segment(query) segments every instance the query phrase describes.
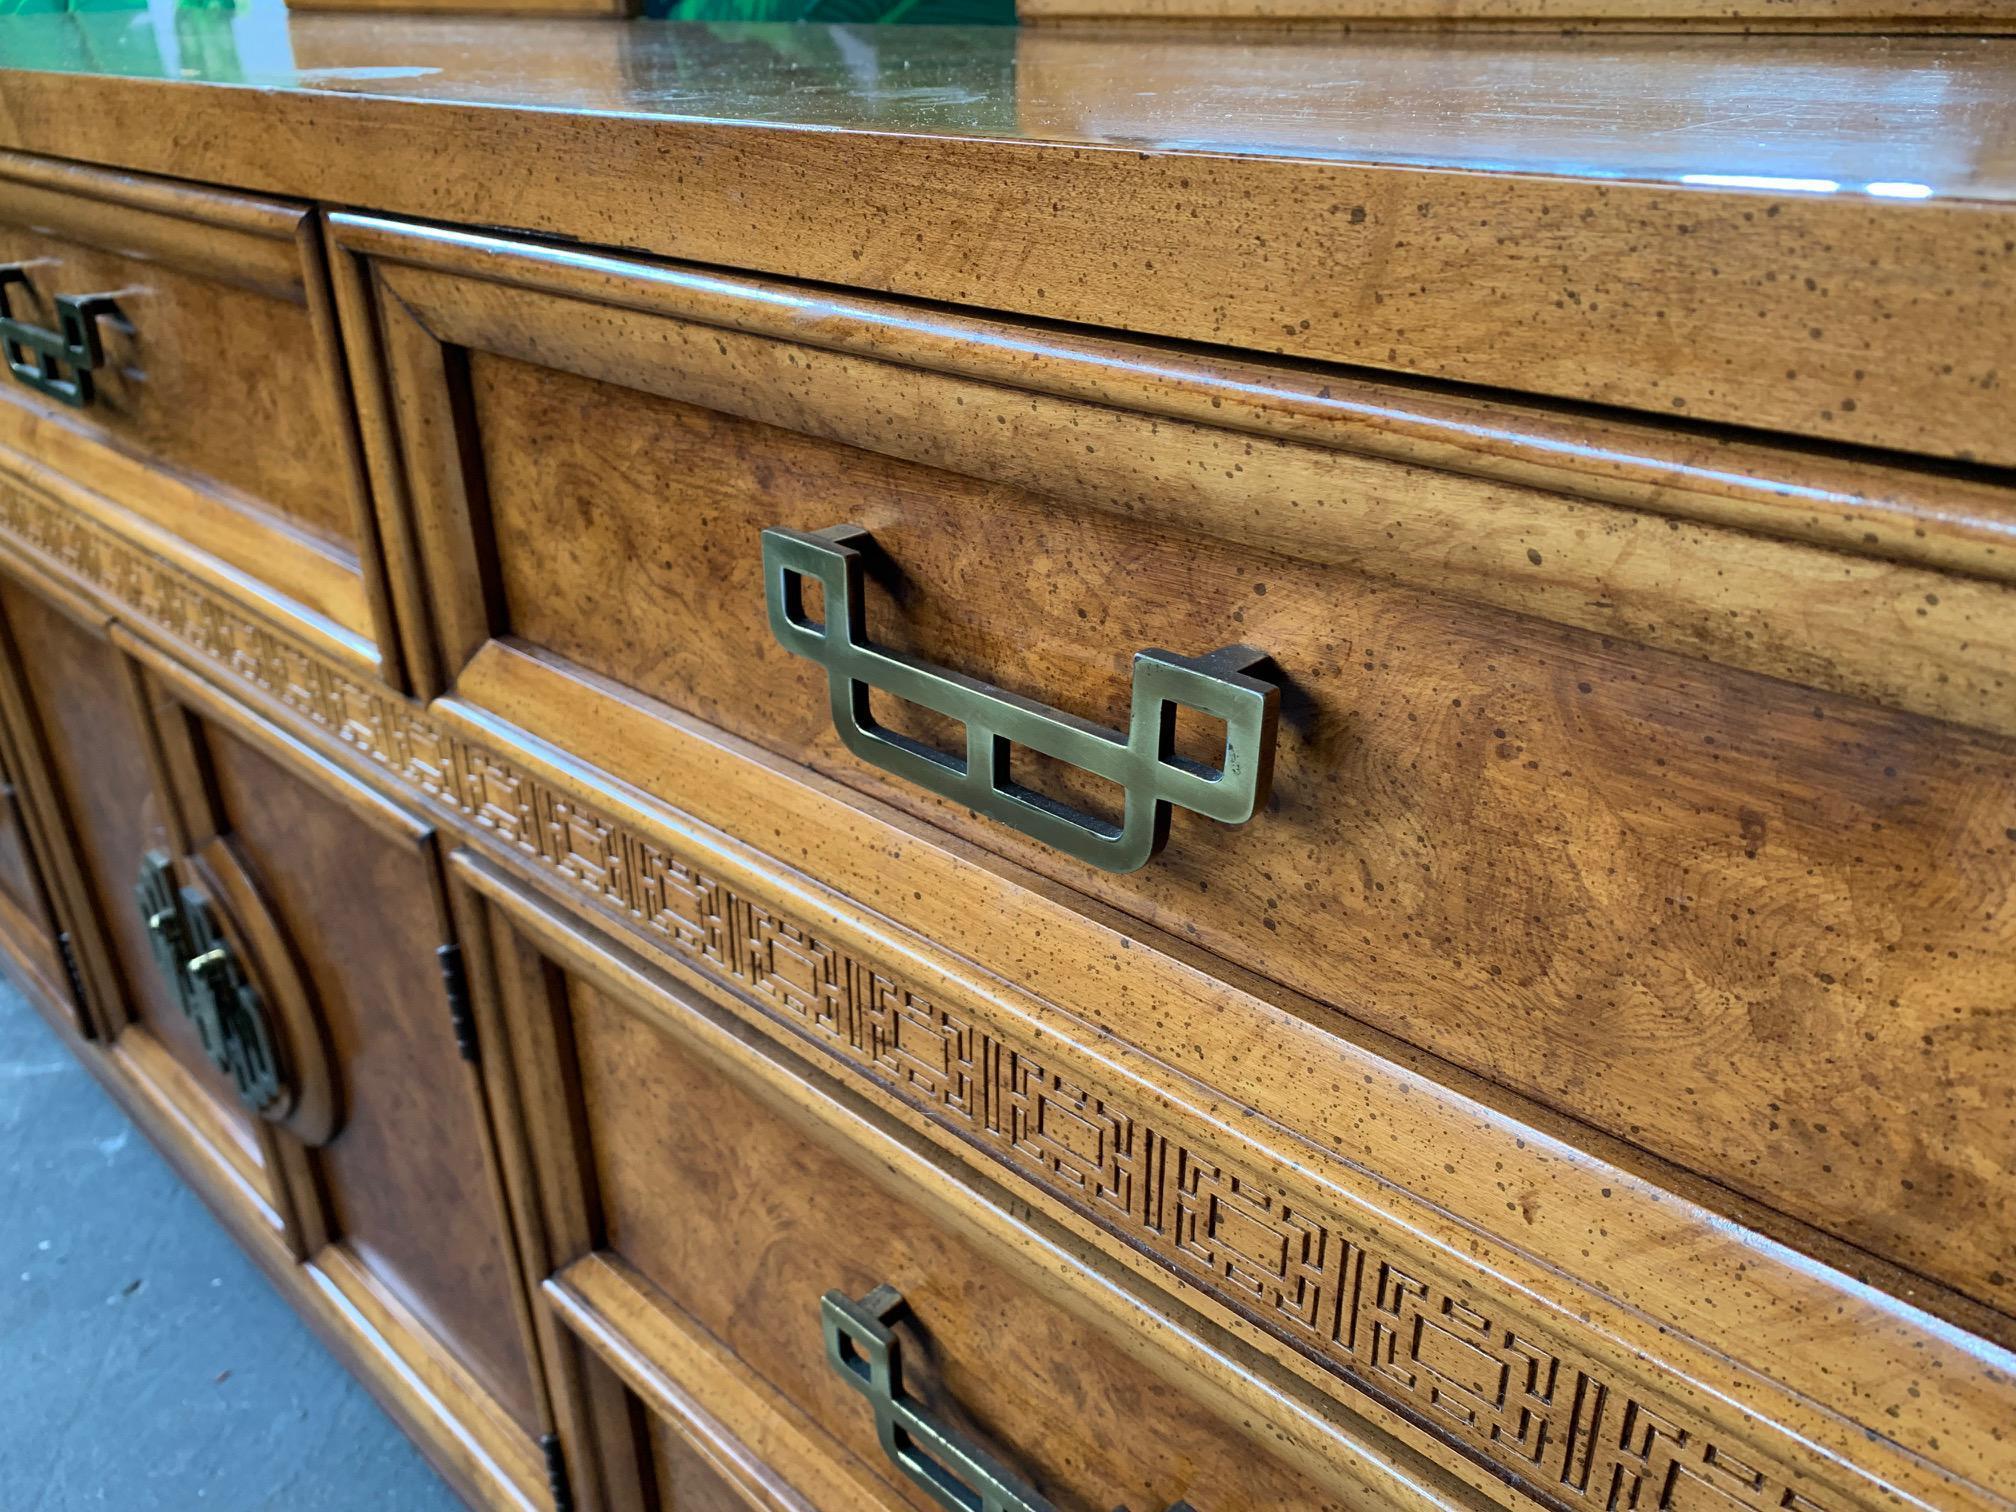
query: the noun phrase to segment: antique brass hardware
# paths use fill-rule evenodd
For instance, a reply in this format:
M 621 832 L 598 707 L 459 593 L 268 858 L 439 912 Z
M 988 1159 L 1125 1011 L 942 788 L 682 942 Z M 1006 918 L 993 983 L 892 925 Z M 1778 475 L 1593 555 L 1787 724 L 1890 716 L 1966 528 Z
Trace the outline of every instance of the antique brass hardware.
M 144 855 L 136 893 L 157 966 L 186 1010 L 186 962 L 194 954 L 169 859 L 156 851 Z
M 259 995 L 225 937 L 209 902 L 194 888 L 177 888 L 169 858 L 157 851 L 145 855 L 136 892 L 158 966 L 169 983 L 183 1012 L 195 1025 L 205 1054 L 233 1084 L 245 1106 L 264 1116 L 282 1108 L 286 1094 L 275 1038 Z
M 96 394 L 93 371 L 105 362 L 98 326 L 99 318 L 117 313 L 114 297 L 108 294 L 57 295 L 53 301 L 59 327 L 54 331 L 14 316 L 10 291 L 16 284 L 26 289 L 30 284 L 26 264 L 0 264 L 0 348 L 15 379 L 72 407 L 89 407 Z
M 891 1461 L 949 1512 L 1055 1512 L 1054 1504 L 976 1445 L 933 1420 L 926 1408 L 903 1390 L 901 1346 L 889 1326 L 906 1306 L 900 1292 L 884 1283 L 857 1301 L 836 1290 L 825 1293 L 819 1305 L 828 1364 L 872 1405 L 880 1444 Z M 1185 1502 L 1170 1505 L 1168 1512 L 1193 1512 Z
M 1172 804 L 1230 824 L 1246 823 L 1266 800 L 1271 780 L 1278 712 L 1279 689 L 1249 673 L 1267 660 L 1263 652 L 1236 644 L 1193 659 L 1151 648 L 1134 657 L 1130 725 L 1123 734 L 958 674 L 870 644 L 865 633 L 863 546 L 871 538 L 856 526 L 838 526 L 813 533 L 774 527 L 762 532 L 769 620 L 779 644 L 827 669 L 833 724 L 850 750 L 864 760 L 1109 871 L 1128 872 L 1145 865 L 1166 843 Z M 1119 825 L 1013 782 L 1010 753 L 1017 745 L 1078 767 L 1118 785 L 1126 795 Z M 870 711 L 869 691 L 882 690 L 965 725 L 966 755 L 949 755 L 877 724 Z M 1174 754 L 1174 732 L 1178 705 L 1216 717 L 1226 725 L 1225 757 L 1217 770 Z M 823 587 L 826 621 L 812 622 L 805 613 L 803 586 L 809 576 Z
M 941 1504 L 955 1512 L 1053 1512 L 1052 1504 L 991 1457 L 933 1421 L 903 1389 L 900 1346 L 886 1324 L 904 1305 L 899 1292 L 882 1284 L 857 1302 L 834 1290 L 821 1299 L 822 1328 L 829 1365 L 868 1400 L 875 1414 L 878 1438 L 889 1459 Z

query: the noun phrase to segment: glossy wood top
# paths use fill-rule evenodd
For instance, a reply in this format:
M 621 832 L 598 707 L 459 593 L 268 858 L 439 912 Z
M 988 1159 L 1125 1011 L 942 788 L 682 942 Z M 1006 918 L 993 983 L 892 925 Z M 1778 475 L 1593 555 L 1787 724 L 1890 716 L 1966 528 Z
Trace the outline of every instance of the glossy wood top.
M 2016 200 L 2016 41 L 1979 38 L 1544 36 L 1158 31 L 1091 34 L 1006 28 L 542 22 L 406 17 L 399 21 L 254 9 L 181 13 L 171 32 L 132 12 L 8 17 L 0 26 L 0 66 L 661 119 L 1079 143 L 1157 151 L 1199 151 L 1722 185 L 1899 198 Z
M 13 17 L 0 24 L 0 146 L 439 219 L 497 226 L 995 309 L 1948 456 L 2016 464 L 1999 390 L 2016 346 L 2016 38 L 1624 37 L 888 28 L 303 16 L 257 7 L 181 13 L 159 28 L 140 13 Z

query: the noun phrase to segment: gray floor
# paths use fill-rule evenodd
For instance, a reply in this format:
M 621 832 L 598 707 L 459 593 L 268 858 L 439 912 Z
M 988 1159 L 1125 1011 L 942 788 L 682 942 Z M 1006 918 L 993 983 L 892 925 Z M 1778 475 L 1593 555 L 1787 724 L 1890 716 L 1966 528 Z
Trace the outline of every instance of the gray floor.
M 363 1390 L 354 1383 L 12 987 L 0 981 L 0 1505 L 8 1512 L 65 1512 L 78 1507 L 134 1512 L 284 1508 L 291 1512 L 348 1512 L 353 1509 L 447 1512 L 459 1503 Z

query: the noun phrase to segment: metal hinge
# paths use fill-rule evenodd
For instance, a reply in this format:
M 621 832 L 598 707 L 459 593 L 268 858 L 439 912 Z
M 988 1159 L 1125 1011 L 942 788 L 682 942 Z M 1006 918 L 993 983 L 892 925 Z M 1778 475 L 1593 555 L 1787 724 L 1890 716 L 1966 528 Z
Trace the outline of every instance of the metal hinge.
M 563 1450 L 558 1435 L 550 1433 L 542 1436 L 539 1442 L 545 1461 L 548 1485 L 553 1512 L 573 1512 L 573 1499 Z
M 450 943 L 437 946 L 436 955 L 441 973 L 457 1048 L 464 1060 L 475 1064 L 479 1059 L 479 1046 L 474 1015 L 462 953 L 458 945 Z
M 71 935 L 67 930 L 57 933 L 56 941 L 70 992 L 76 1005 L 81 1009 L 88 1007 L 82 972 Z

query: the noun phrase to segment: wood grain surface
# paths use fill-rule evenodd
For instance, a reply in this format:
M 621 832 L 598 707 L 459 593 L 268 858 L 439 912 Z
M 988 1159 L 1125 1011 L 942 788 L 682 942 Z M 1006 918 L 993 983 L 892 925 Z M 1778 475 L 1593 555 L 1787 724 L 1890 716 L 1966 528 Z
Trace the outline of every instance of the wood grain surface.
M 2009 1069 L 1996 1002 L 2011 968 L 2016 802 L 2016 599 L 2006 585 L 1871 566 L 1861 557 L 1628 511 L 1580 515 L 1558 498 L 1380 459 L 1347 476 L 1322 471 L 1338 454 L 1169 417 L 1220 376 L 1176 366 L 1155 414 L 1081 405 L 888 360 L 931 355 L 883 309 L 837 310 L 794 290 L 603 261 L 562 270 L 595 303 L 507 285 L 507 268 L 547 276 L 546 253 L 341 222 L 338 243 L 468 270 L 457 275 L 396 261 L 380 271 L 391 426 L 368 433 L 390 538 L 406 530 L 419 568 L 403 599 L 432 620 L 439 677 L 556 745 L 618 772 L 596 731 L 618 702 L 681 711 L 906 809 L 1184 940 L 1981 1299 L 2005 1307 L 2013 1241 L 2000 1176 L 2016 1133 L 1992 1112 Z M 867 631 L 874 642 L 1113 728 L 1127 723 L 1130 657 L 1148 645 L 1197 654 L 1240 641 L 1269 652 L 1289 693 L 1270 811 L 1238 830 L 1179 817 L 1170 853 L 1130 878 L 1106 877 L 881 774 L 849 754 L 832 727 L 824 675 L 767 634 L 758 532 L 842 523 L 875 532 Z M 589 704 L 539 709 L 509 674 L 509 644 L 577 677 Z M 1017 780 L 1096 812 L 1117 802 L 1099 783 L 1018 752 Z M 882 348 L 877 361 L 743 331 L 776 306 L 835 345 Z M 941 749 L 958 735 L 882 699 L 875 717 Z M 1980 734 L 1843 695 L 1868 695 L 1992 727 Z M 1906 1091 L 1894 1100 L 1864 1096 L 1870 1077 Z M 691 325 L 635 304 L 713 317 Z
M 1368 1246 L 1514 1337 L 1548 1338 L 1577 1383 L 1680 1426 L 1698 1451 L 1774 1466 L 1820 1505 L 1882 1505 L 1899 1493 L 1942 1505 L 1995 1505 L 2009 1370 L 1993 1317 L 1662 1167 L 1381 1038 L 1318 1021 L 1253 979 L 1207 976 L 1177 941 L 1124 926 L 876 805 L 835 805 L 838 789 L 693 723 L 637 712 L 593 713 L 625 770 L 685 805 L 674 810 L 468 708 L 444 703 L 429 717 L 250 621 L 173 568 L 121 553 L 109 536 L 78 553 L 61 518 L 25 512 L 11 495 L 6 532 L 22 559 L 126 610 L 138 631 L 223 676 L 238 695 L 457 831 L 590 923 L 617 924 L 742 1014 L 753 1009 L 743 983 L 768 983 L 779 1016 L 799 992 L 757 958 L 717 976 L 688 902 L 669 909 L 651 877 L 695 866 L 799 932 L 815 955 L 838 950 L 1019 1042 L 1077 1088 L 1156 1120 L 1155 1132 L 1243 1174 L 1255 1194 L 1323 1217 L 1322 1232 Z M 1353 1409 L 1483 1488 L 1507 1485 L 1491 1460 L 1499 1440 L 1425 1433 L 1388 1392 L 1393 1377 L 1366 1377 L 1201 1271 L 1169 1267 L 1152 1242 L 1120 1236 L 1033 1166 L 995 1166 L 1039 1210 L 1160 1287 L 1182 1275 L 1187 1302 L 1301 1380 L 1345 1391 Z M 911 1078 L 870 1075 L 863 1092 L 948 1150 L 972 1150 Z M 1179 1069 L 1097 1026 L 1152 1003 L 1161 1044 L 1194 1045 Z M 852 1039 L 821 1037 L 813 1048 L 870 1071 Z M 755 1006 L 751 1023 L 804 1045 L 787 1020 Z M 723 827 L 763 837 L 790 869 L 728 836 Z M 115 584 L 148 585 L 135 599 L 106 598 Z M 932 937 L 960 939 L 967 960 L 947 955 Z M 1268 1172 L 1314 1183 L 1291 1195 Z
M 9 389 L 0 438 L 0 958 L 475 1503 L 549 1512 L 926 1507 L 820 1349 L 818 1293 L 901 1286 L 914 1391 L 1065 1505 L 1584 1512 L 1710 1504 L 1760 1512 L 2016 1505 L 2016 1139 L 2007 1005 L 2016 966 L 2016 466 L 2004 391 L 2016 340 L 2016 39 L 1614 35 L 1665 18 L 1712 27 L 2013 27 L 1928 0 L 1615 0 L 1481 1 L 1487 27 L 1597 26 L 1598 36 L 1438 34 L 1462 0 L 1290 1 L 1298 25 L 864 29 L 216 16 L 17 17 L 0 77 L 0 254 L 31 262 L 37 295 L 120 284 L 104 406 L 74 415 Z M 1256 644 L 1283 693 L 1273 800 L 1243 827 L 1178 816 L 1167 853 L 1136 875 L 1098 874 L 862 764 L 834 736 L 826 675 L 768 635 L 758 532 L 846 523 L 872 531 L 864 630 L 877 644 L 1105 726 L 1126 723 L 1133 653 Z M 254 1119 L 234 1101 L 157 972 L 129 896 L 141 849 L 164 846 L 213 903 L 282 1034 L 291 1096 Z M 1085 808 L 1115 801 L 1079 772 L 1017 754 L 1016 781 Z M 1142 17 L 1233 20 L 1241 0 L 1142 0 Z M 875 717 L 925 744 L 960 733 L 878 696 Z M 1103 0 L 1028 0 L 1044 20 L 1111 16 Z M 1210 761 L 1215 732 L 1181 724 L 1174 753 Z
M 2001 91 L 2013 56 L 2003 43 L 1973 42 L 1961 58 L 1845 40 L 1832 52 L 1720 56 L 1683 41 L 1613 62 L 1573 42 L 1494 67 L 1471 52 L 1412 58 L 1349 39 L 1276 59 L 1258 103 L 1183 86 L 1255 66 L 1248 43 L 1167 63 L 1168 90 L 1141 95 L 1159 57 L 1150 45 L 959 33 L 906 40 L 892 27 L 865 60 L 832 47 L 779 58 L 762 33 L 502 22 L 384 28 L 372 18 L 304 17 L 291 24 L 297 70 L 258 89 L 12 68 L 0 76 L 0 143 L 20 149 L 440 220 L 534 231 L 744 268 L 1103 327 L 1117 320 L 1153 334 L 1986 463 L 2016 463 L 1999 386 L 2012 364 L 2016 176 Z M 1883 112 L 1874 131 L 1856 124 L 1891 89 L 1950 109 Z M 1760 104 L 1739 131 L 1712 82 L 1730 79 Z M 1046 93 L 1017 81 L 1061 68 L 1070 87 Z M 26 63 L 45 18 L 16 18 Z M 1546 148 L 1530 158 L 1511 145 L 1527 121 Z M 919 97 L 913 65 L 945 82 Z M 1475 108 L 1438 115 L 1467 86 Z M 1561 133 L 1564 101 L 1586 125 Z

